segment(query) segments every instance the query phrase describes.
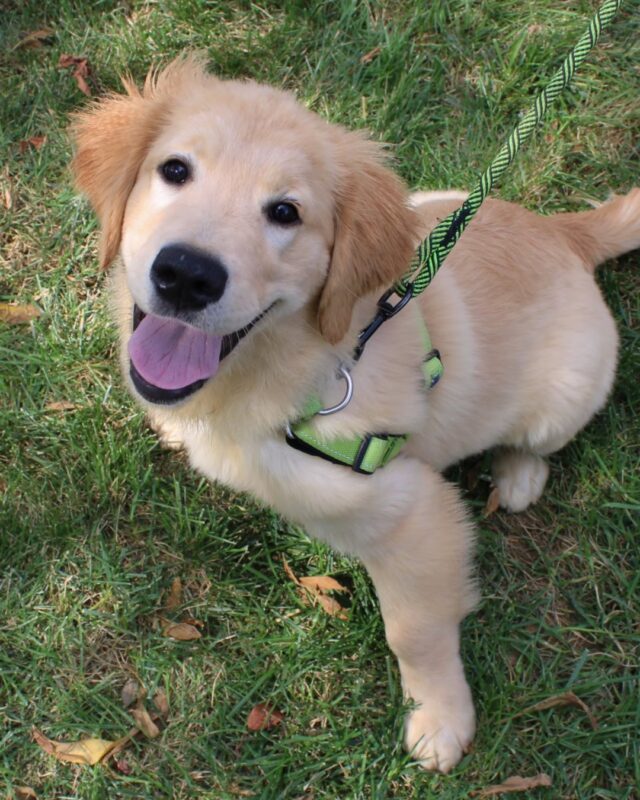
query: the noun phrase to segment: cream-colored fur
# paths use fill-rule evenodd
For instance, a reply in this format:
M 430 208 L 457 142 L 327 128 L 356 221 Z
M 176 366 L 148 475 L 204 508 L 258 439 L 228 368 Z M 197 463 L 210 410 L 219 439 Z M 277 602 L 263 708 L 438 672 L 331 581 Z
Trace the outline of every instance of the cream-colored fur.
M 328 436 L 379 431 L 405 432 L 412 435 L 401 456 L 369 478 L 288 447 L 283 432 L 313 391 L 329 406 L 342 395 L 336 364 L 349 363 L 358 331 L 371 319 L 378 294 L 405 270 L 414 243 L 465 197 L 459 192 L 418 193 L 409 199 L 372 144 L 316 117 L 280 91 L 250 83 L 223 82 L 205 74 L 197 61 L 188 58 L 148 82 L 142 95 L 129 84 L 127 96 L 108 98 L 77 117 L 76 177 L 102 218 L 104 262 L 122 254 L 113 272 L 114 307 L 120 324 L 124 375 L 128 375 L 127 346 L 134 302 L 148 312 L 155 302 L 148 272 L 156 252 L 169 242 L 186 242 L 221 257 L 229 270 L 228 288 L 218 303 L 202 312 L 195 324 L 212 333 L 230 333 L 277 300 L 277 305 L 224 361 L 218 374 L 187 400 L 172 407 L 146 405 L 154 425 L 171 441 L 183 443 L 194 467 L 210 478 L 252 493 L 315 536 L 363 559 L 378 592 L 389 644 L 398 658 L 404 689 L 417 705 L 407 719 L 406 743 L 425 768 L 447 771 L 458 762 L 474 735 L 474 710 L 459 654 L 458 625 L 477 600 L 471 573 L 473 530 L 456 492 L 438 472 L 469 454 L 499 446 L 494 473 L 504 507 L 518 511 L 539 498 L 549 471 L 542 457 L 564 445 L 606 401 L 614 375 L 617 345 L 616 328 L 592 275 L 594 263 L 640 244 L 640 190 L 584 213 L 544 218 L 504 202 L 488 200 L 427 291 L 379 330 L 354 368 L 355 398 L 343 412 L 316 420 L 318 433 Z M 431 392 L 422 387 L 418 315 L 422 313 L 445 364 L 445 376 Z M 265 199 L 284 193 L 298 200 L 303 222 L 294 229 L 275 229 L 262 213 Z M 181 187 L 163 185 L 157 166 L 172 155 L 188 156 L 194 167 L 193 179 Z

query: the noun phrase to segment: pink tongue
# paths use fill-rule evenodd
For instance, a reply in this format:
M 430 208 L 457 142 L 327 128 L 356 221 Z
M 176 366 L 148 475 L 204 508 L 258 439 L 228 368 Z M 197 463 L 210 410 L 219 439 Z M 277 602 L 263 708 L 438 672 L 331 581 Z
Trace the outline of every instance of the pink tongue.
M 129 355 L 136 370 L 147 382 L 161 389 L 181 389 L 197 381 L 212 377 L 218 370 L 222 338 L 195 329 L 176 320 L 159 317 L 148 314 L 143 319 L 129 340 Z

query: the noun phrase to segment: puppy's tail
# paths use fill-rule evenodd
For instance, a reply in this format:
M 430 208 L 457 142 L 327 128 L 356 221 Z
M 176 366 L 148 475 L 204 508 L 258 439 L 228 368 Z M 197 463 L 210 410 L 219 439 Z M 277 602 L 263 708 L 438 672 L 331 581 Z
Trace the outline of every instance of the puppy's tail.
M 608 201 L 589 211 L 573 213 L 562 213 L 548 218 L 561 232 L 568 241 L 571 247 L 581 258 L 592 272 L 600 263 L 640 247 L 640 188 L 634 188 L 626 196 L 613 196 Z

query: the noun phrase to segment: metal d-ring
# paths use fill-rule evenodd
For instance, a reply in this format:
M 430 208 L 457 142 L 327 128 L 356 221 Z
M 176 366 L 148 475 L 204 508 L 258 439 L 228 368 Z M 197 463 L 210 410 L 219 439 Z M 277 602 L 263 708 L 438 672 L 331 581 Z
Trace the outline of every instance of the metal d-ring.
M 321 416 L 330 415 L 340 411 L 346 407 L 351 401 L 353 394 L 353 380 L 349 371 L 344 365 L 340 365 L 338 371 L 338 375 L 344 379 L 346 383 L 346 391 L 344 396 L 338 404 L 318 411 L 316 413 Z

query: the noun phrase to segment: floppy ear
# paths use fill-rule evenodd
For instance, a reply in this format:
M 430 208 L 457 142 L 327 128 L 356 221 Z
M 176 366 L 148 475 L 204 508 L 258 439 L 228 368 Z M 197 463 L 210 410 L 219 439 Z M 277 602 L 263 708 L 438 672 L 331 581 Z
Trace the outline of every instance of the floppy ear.
M 76 145 L 76 153 L 72 164 L 77 186 L 86 194 L 97 214 L 101 225 L 100 265 L 106 268 L 118 253 L 126 201 L 135 182 L 140 165 L 161 123 L 160 105 L 153 97 L 145 96 L 129 81 L 124 81 L 127 95 L 111 95 L 97 102 L 91 107 L 76 114 L 72 122 L 71 133 Z
M 118 253 L 125 206 L 129 195 L 135 183 L 140 166 L 152 142 L 164 125 L 172 106 L 172 98 L 181 96 L 195 85 L 217 80 L 214 76 L 206 74 L 204 54 L 194 52 L 175 60 L 160 72 L 150 70 L 141 93 L 131 80 L 123 80 L 126 95 L 110 95 L 74 116 L 70 132 L 76 143 L 76 154 L 72 165 L 78 187 L 87 195 L 99 218 L 102 230 L 100 246 L 100 262 L 103 267 L 108 266 Z
M 321 334 L 332 344 L 339 342 L 348 331 L 355 302 L 360 297 L 370 292 L 388 287 L 403 274 L 409 264 L 418 239 L 417 217 L 409 206 L 406 189 L 400 179 L 382 164 L 382 155 L 380 147 L 357 134 L 340 131 L 341 138 L 338 144 L 341 174 L 338 178 L 335 205 L 335 237 L 328 275 L 320 296 L 318 318 Z

